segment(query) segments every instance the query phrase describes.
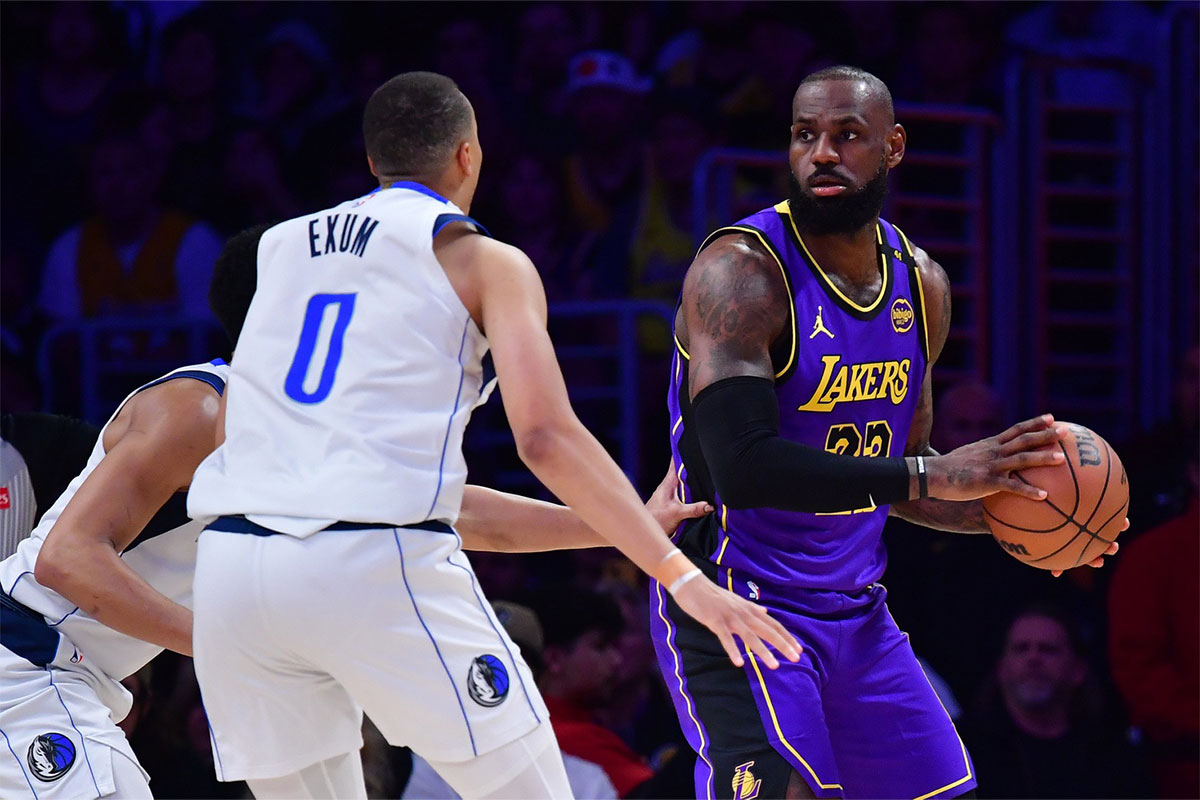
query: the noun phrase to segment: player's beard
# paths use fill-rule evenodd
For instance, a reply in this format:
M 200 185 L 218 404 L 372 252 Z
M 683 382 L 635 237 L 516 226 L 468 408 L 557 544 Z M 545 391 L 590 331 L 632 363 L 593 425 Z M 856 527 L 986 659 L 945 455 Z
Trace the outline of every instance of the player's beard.
M 801 185 L 793 173 L 789 172 L 789 203 L 795 223 L 801 231 L 815 235 L 848 234 L 860 230 L 879 216 L 887 193 L 887 169 L 885 160 L 881 157 L 879 168 L 869 181 L 856 190 L 850 191 L 831 197 L 820 197 Z

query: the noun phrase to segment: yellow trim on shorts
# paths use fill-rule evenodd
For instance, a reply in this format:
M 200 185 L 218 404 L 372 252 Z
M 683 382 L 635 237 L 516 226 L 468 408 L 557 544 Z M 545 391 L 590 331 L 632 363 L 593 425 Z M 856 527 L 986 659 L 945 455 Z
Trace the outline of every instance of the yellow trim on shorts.
M 720 549 L 715 563 L 718 565 L 721 565 L 721 561 L 723 557 L 725 551 L 730 540 L 731 539 L 727 536 Z
M 681 415 L 677 420 L 673 426 L 671 431 L 672 435 L 676 433 L 679 427 L 684 421 Z
M 862 306 L 845 295 L 833 282 L 808 249 L 796 226 L 787 201 L 782 201 L 774 207 L 777 212 L 786 215 L 795 237 L 812 265 L 821 278 L 826 287 L 834 292 L 836 296 L 852 308 L 861 312 L 870 312 L 880 305 L 886 297 L 890 296 L 891 290 L 890 270 L 885 270 L 882 277 L 882 286 L 879 294 L 873 302 L 866 306 Z M 877 222 L 877 238 L 879 235 Z
M 821 789 L 845 789 L 840 783 L 827 784 L 822 782 L 813 769 L 784 736 L 779 723 L 763 677 L 753 653 L 747 650 L 747 654 L 755 671 L 775 729 L 780 741 L 797 760 L 801 763 Z
M 706 784 L 706 800 L 712 800 L 711 784 L 715 781 L 715 769 L 705 754 L 705 746 L 704 729 L 693 712 L 692 701 L 683 686 L 683 681 L 680 671 L 681 657 L 671 642 L 672 628 L 671 623 L 663 611 L 664 599 L 664 590 L 660 582 L 657 587 L 656 593 L 658 598 L 658 613 L 667 628 L 666 643 L 673 657 L 674 663 L 674 673 L 679 685 L 680 693 L 685 700 L 688 714 L 700 735 L 700 744 L 699 756 L 709 768 L 710 779 Z

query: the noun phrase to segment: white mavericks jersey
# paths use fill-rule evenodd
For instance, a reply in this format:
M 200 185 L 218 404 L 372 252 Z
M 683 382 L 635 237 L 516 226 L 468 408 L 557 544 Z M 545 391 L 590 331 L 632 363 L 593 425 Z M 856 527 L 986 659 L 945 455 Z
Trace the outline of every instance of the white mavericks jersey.
M 71 498 L 104 457 L 103 434 L 127 401 L 139 392 L 168 380 L 193 379 L 207 382 L 219 393 L 223 392 L 229 368 L 222 360 L 183 367 L 139 388 L 125 399 L 106 423 L 84 468 L 46 513 L 29 537 L 20 543 L 15 553 L 0 563 L 0 591 L 43 617 L 48 627 L 66 636 L 86 662 L 82 668 L 100 671 L 109 678 L 119 680 L 140 669 L 162 650 L 160 646 L 139 640 L 102 625 L 61 595 L 36 583 L 33 571 L 42 544 Z M 121 554 L 122 560 L 153 587 L 171 600 L 190 608 L 192 604 L 192 580 L 196 562 L 197 539 L 204 526 L 187 518 L 183 493 L 178 493 L 164 505 L 140 534 Z
M 188 510 L 197 520 L 236 514 L 281 532 L 304 538 L 336 521 L 403 525 L 435 519 L 452 524 L 459 513 L 467 469 L 461 450 L 464 429 L 483 387 L 481 362 L 488 344 L 451 285 L 432 249 L 435 234 L 453 220 L 475 223 L 453 204 L 419 183 L 402 182 L 332 208 L 286 221 L 266 231 L 259 244 L 257 287 L 232 361 L 223 444 L 199 466 L 189 493 Z

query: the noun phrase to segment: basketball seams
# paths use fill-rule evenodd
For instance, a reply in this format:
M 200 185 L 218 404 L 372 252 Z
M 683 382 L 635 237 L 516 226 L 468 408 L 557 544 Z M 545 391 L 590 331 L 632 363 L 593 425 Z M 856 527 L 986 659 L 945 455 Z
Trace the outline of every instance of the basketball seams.
M 1039 554 L 1035 557 L 1025 557 L 1010 550 L 1010 554 L 1028 565 L 1040 565 L 1057 558 L 1070 558 L 1069 553 L 1074 549 L 1078 551 L 1073 566 L 1079 566 L 1100 554 L 1117 539 L 1115 534 L 1111 539 L 1101 535 L 1129 506 L 1128 496 L 1116 510 L 1098 525 L 1097 518 L 1106 513 L 1105 500 L 1113 486 L 1113 460 L 1119 460 L 1111 446 L 1103 437 L 1096 436 L 1104 445 L 1103 453 L 1107 459 L 1103 480 L 1088 478 L 1088 486 L 1098 488 L 1095 504 L 1085 520 L 1081 522 L 1083 501 L 1082 474 L 1077 470 L 1065 443 L 1059 441 L 1058 446 L 1063 453 L 1074 491 L 1073 508 L 1069 511 L 1047 498 L 1044 513 L 1060 516 L 1063 522 L 1051 528 L 1038 529 L 1011 524 L 984 507 L 985 519 L 1011 530 L 1015 534 L 1050 535 L 1065 536 L 1064 527 L 1073 526 L 1078 529 L 1051 552 Z M 1015 471 L 1012 476 L 1028 486 L 1036 485 Z M 1079 546 L 1080 537 L 1085 535 L 1087 540 Z M 1078 442 L 1072 430 L 1072 441 Z M 1065 489 L 1065 479 L 1060 485 Z
M 1105 460 L 1106 472 L 1103 485 L 1097 499 L 1095 507 L 1084 524 L 1085 527 L 1090 525 L 1093 519 L 1098 512 L 1107 492 L 1112 472 L 1112 465 L 1114 454 L 1106 441 L 1104 441 L 1106 456 Z

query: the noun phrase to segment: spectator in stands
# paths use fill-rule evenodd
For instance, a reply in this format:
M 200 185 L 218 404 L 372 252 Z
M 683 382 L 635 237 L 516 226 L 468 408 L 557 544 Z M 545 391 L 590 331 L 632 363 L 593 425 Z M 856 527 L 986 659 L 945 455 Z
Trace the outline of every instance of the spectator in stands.
M 693 233 L 693 172 L 704 153 L 720 141 L 713 119 L 711 99 L 702 92 L 685 90 L 667 90 L 657 94 L 650 103 L 655 112 L 650 145 L 650 170 L 630 249 L 631 295 L 637 298 L 655 300 L 671 305 L 677 300 L 684 275 L 698 244 Z M 659 329 L 656 338 L 661 350 L 669 340 L 668 333 Z
M 1088 665 L 1072 621 L 1060 610 L 1046 606 L 1026 608 L 1018 613 L 1006 630 L 1002 653 L 978 708 L 959 727 L 972 756 L 979 781 L 977 792 L 980 798 L 1146 798 L 1150 787 L 1142 758 L 1096 705 Z
M 628 231 L 631 227 L 646 168 L 646 151 L 631 122 L 643 111 L 643 99 L 652 86 L 651 80 L 638 75 L 631 61 L 621 53 L 597 50 L 580 53 L 571 60 L 566 89 L 571 117 L 574 124 L 575 149 L 566 159 L 568 203 L 578 225 L 589 231 Z
M 493 230 L 501 239 L 521 248 L 539 269 L 549 302 L 587 299 L 603 292 L 596 290 L 595 283 L 605 277 L 588 262 L 588 244 L 594 236 L 582 234 L 572 226 L 564 205 L 564 190 L 558 173 L 545 161 L 533 155 L 522 155 L 510 164 L 500 185 L 500 206 Z
M 570 57 L 581 50 L 577 20 L 562 3 L 547 2 L 529 5 L 518 17 L 514 45 L 512 85 L 514 93 L 515 114 L 518 118 L 523 140 L 537 150 L 545 151 L 560 146 L 560 137 L 553 136 L 555 130 L 561 135 L 562 119 L 565 114 L 562 89 L 567 79 L 567 67 Z
M 157 200 L 161 174 L 147 158 L 143 142 L 131 132 L 121 132 L 100 139 L 93 151 L 87 178 L 95 213 L 65 232 L 52 245 L 47 257 L 38 307 L 53 320 L 66 321 L 115 314 L 170 314 L 192 319 L 208 319 L 207 292 L 211 269 L 222 243 L 213 229 L 183 214 L 160 207 Z
M 1112 580 L 1109 597 L 1109 656 L 1115 681 L 1129 709 L 1132 723 L 1143 731 L 1159 798 L 1200 797 L 1200 580 L 1196 568 L 1200 560 L 1200 502 L 1196 496 L 1200 481 L 1200 466 L 1194 458 L 1186 469 L 1191 487 L 1191 497 L 1183 513 L 1136 538 L 1122 553 Z
M 287 157 L 295 153 L 309 128 L 328 119 L 344 107 L 347 99 L 336 84 L 337 71 L 334 67 L 327 44 L 308 24 L 289 18 L 278 24 L 268 33 L 259 53 L 256 74 L 258 92 L 255 117 L 281 145 Z
M 221 192 L 224 199 L 222 214 L 217 221 L 223 228 L 233 230 L 249 220 L 265 221 L 288 219 L 299 213 L 301 207 L 285 174 L 285 156 L 268 130 L 260 127 L 243 127 L 233 133 L 216 171 L 221 180 Z M 314 171 L 322 168 L 326 165 L 322 162 Z M 369 189 L 363 188 L 360 194 L 366 194 Z
M 543 594 L 535 606 L 544 630 L 545 644 L 542 655 L 544 667 L 538 684 L 551 715 L 551 721 L 562 752 L 601 765 L 620 797 L 627 797 L 640 785 L 653 778 L 654 772 L 646 761 L 615 733 L 596 722 L 595 711 L 608 705 L 618 685 L 620 662 L 618 644 L 624 624 L 620 609 L 610 597 L 590 591 L 581 591 L 572 587 L 566 602 L 566 591 Z
M 213 219 L 221 213 L 222 201 L 219 170 L 214 168 L 220 161 L 227 145 L 228 109 L 224 108 L 225 49 L 210 12 L 202 10 L 190 12 L 170 22 L 165 29 L 162 38 L 160 74 L 167 118 L 167 129 L 173 148 L 167 171 L 170 178 L 166 185 L 165 199 L 173 206 L 204 219 Z
M 129 54 L 120 11 L 110 3 L 61 2 L 39 6 L 47 16 L 42 32 L 45 37 L 33 67 L 19 72 L 4 99 L 5 139 L 4 188 L 7 224 L 12 208 L 53 209 L 54 213 L 27 214 L 19 226 L 33 225 L 41 248 L 58 232 L 64 220 L 74 218 L 85 211 L 86 197 L 82 192 L 62 190 L 66 186 L 77 185 L 86 160 L 86 147 L 97 136 L 98 122 L 109 100 L 127 76 L 121 73 Z M 52 153 L 54 158 L 16 158 L 15 153 Z M 5 12 L 5 53 L 9 52 L 9 9 Z M 6 224 L 6 231 L 14 231 L 15 226 Z
M 544 644 L 544 633 L 536 614 L 528 607 L 509 602 L 497 601 L 492 604 L 497 617 L 520 651 L 536 678 L 542 674 L 544 667 L 542 656 Z M 563 757 L 564 765 L 573 795 L 580 800 L 605 800 L 618 797 L 616 790 L 603 769 L 594 763 L 564 752 Z M 459 796 L 424 759 L 413 753 L 411 774 L 402 796 L 407 800 L 457 800 Z

